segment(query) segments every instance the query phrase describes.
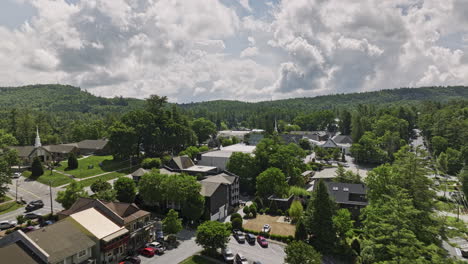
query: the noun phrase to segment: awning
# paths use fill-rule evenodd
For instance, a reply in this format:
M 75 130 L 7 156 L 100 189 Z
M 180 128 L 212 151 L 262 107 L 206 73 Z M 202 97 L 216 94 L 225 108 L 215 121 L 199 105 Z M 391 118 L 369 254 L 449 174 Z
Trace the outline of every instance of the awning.
M 128 230 L 124 228 L 125 229 L 122 229 L 108 236 L 103 238 L 102 240 L 107 243 L 108 242 L 114 239 L 127 233 L 128 231 Z

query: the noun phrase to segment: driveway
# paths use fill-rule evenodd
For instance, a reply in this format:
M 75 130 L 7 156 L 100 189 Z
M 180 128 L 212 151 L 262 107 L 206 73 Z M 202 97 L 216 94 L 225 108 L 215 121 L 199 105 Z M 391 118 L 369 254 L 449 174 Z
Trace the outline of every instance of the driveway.
M 238 253 L 242 253 L 247 259 L 251 263 L 254 261 L 260 261 L 261 263 L 276 264 L 284 264 L 284 259 L 286 255 L 284 250 L 284 246 L 279 244 L 273 243 L 269 240 L 269 244 L 268 248 L 263 248 L 256 242 L 254 246 L 247 243 L 247 242 L 243 244 L 239 244 L 232 236 L 228 246 L 232 251 L 234 255 Z
M 175 263 L 173 264 L 179 263 L 191 256 L 194 255 L 203 249 L 195 243 L 195 231 L 191 230 L 182 230 L 177 236 L 181 244 L 176 248 L 171 250 L 167 250 L 163 255 L 159 256 L 157 255 L 151 258 L 147 258 L 143 256 L 140 256 L 142 264 L 164 264 Z
M 22 196 L 22 199 L 28 202 L 35 200 L 42 200 L 44 203 L 44 207 L 36 210 L 33 212 L 41 215 L 51 213 L 50 193 L 49 186 L 43 184 L 36 181 L 31 181 L 24 177 L 20 177 L 19 179 L 14 179 L 11 184 L 7 185 L 9 186 L 8 196 L 9 194 L 14 200 L 16 193 L 16 184 L 18 184 L 18 201 Z M 16 216 L 25 213 L 24 207 L 5 214 L 0 215 L 0 221 L 9 220 L 16 220 Z M 52 203 L 53 211 L 56 212 L 63 210 L 63 207 L 58 203 L 55 200 L 58 191 L 63 190 L 57 187 L 51 187 L 53 200 Z

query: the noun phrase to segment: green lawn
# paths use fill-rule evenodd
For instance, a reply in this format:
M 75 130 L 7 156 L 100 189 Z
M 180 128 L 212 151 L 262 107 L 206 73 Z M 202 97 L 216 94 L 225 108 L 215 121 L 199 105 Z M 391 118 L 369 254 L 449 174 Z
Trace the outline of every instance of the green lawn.
M 8 203 L 0 205 L 0 215 L 6 213 L 13 211 L 19 208 L 23 207 L 23 205 L 21 205 L 13 201 L 13 202 Z
M 0 198 L 0 203 L 1 203 L 12 200 L 12 198 L 8 196 L 4 196 Z
M 180 264 L 215 264 L 218 262 L 214 262 L 210 260 L 205 258 L 198 255 L 197 255 L 190 257 L 179 263 Z
M 73 175 L 78 178 L 85 178 L 93 176 L 107 172 L 113 171 L 124 168 L 129 166 L 129 161 L 115 161 L 111 155 L 107 156 L 91 156 L 83 159 L 77 160 L 79 165 L 77 169 L 71 170 L 67 170 L 68 165 L 68 161 L 62 161 L 61 166 L 56 168 L 58 170 L 65 172 L 65 173 Z M 93 165 L 93 168 L 89 169 L 88 166 Z M 98 165 L 102 162 L 102 166 Z
M 133 172 L 136 168 L 137 167 L 135 167 L 131 169 L 127 169 L 117 172 L 112 172 L 108 174 L 106 174 L 102 176 L 92 178 L 83 180 L 80 181 L 80 184 L 84 187 L 90 186 L 91 184 L 100 179 L 107 181 L 117 178 L 121 176 L 127 175 Z
M 49 181 L 51 182 L 51 186 L 54 187 L 60 186 L 69 183 L 73 181 L 74 180 L 69 177 L 64 175 L 56 172 L 52 172 L 52 176 L 49 170 L 45 170 L 43 175 L 42 175 L 34 180 L 44 184 L 49 185 Z M 24 176 L 29 178 L 31 176 L 31 172 L 27 171 L 22 173 Z

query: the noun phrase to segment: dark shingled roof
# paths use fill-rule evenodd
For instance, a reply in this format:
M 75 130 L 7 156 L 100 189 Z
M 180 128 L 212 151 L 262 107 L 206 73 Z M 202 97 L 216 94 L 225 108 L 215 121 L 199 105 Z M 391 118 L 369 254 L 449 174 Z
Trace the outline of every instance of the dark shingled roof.
M 86 234 L 87 232 L 83 227 L 70 218 L 67 218 L 58 222 L 35 231 L 30 232 L 26 234 L 27 236 L 49 254 L 49 263 L 55 263 L 95 245 L 95 242 Z
M 348 135 L 338 135 L 333 138 L 333 139 L 336 143 L 341 144 L 352 144 L 353 142 L 352 138 Z
M 132 176 L 136 177 L 140 177 L 147 173 L 151 172 L 150 171 L 142 168 L 140 168 L 138 169 L 131 174 Z
M 18 156 L 21 157 L 28 157 L 35 148 L 34 146 L 12 146 L 11 149 L 15 149 L 18 153 Z
M 71 152 L 75 150 L 76 148 L 76 147 L 72 145 L 67 145 L 64 144 L 60 145 L 50 145 L 44 146 L 42 147 L 52 153 L 59 153 L 66 154 Z
M 334 199 L 336 203 L 341 204 L 357 205 L 366 206 L 368 203 L 366 197 L 366 188 L 364 184 L 352 184 L 348 183 L 330 182 L 326 182 L 329 193 Z
M 217 182 L 201 181 L 201 189 L 200 194 L 205 197 L 211 197 L 216 191 L 222 183 Z
M 30 249 L 20 241 L 17 242 L 4 247 L 0 248 L 0 258 L 2 263 L 15 264 L 46 264 L 40 258 L 32 253 Z
M 99 140 L 84 140 L 77 143 L 78 148 L 83 149 L 87 149 L 102 150 L 107 145 L 108 141 L 109 140 L 101 139 Z
M 177 169 L 181 170 L 186 169 L 190 167 L 195 166 L 195 165 L 191 159 L 188 156 L 184 155 L 185 156 L 181 156 L 173 157 L 172 159 L 174 163 L 175 163 L 178 168 L 174 168 L 172 169 Z

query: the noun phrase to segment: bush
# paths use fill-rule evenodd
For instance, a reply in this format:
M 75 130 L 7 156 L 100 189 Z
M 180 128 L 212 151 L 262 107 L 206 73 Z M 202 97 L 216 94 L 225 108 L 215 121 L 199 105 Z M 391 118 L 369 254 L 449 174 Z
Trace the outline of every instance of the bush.
M 250 210 L 252 216 L 254 219 L 257 215 L 257 211 L 256 207 L 251 207 Z
M 277 215 L 281 216 L 282 214 L 283 216 L 283 211 L 281 209 L 277 209 L 276 213 L 277 211 Z
M 243 211 L 245 215 L 249 215 L 250 211 L 250 208 L 247 206 L 246 205 L 243 209 Z
M 141 166 L 145 169 L 160 168 L 162 164 L 162 163 L 161 159 L 157 158 L 146 158 L 141 162 Z
M 233 218 L 235 219 L 231 219 L 232 229 L 242 229 L 243 220 L 239 218 Z
M 67 169 L 70 170 L 77 169 L 79 164 L 78 165 L 78 161 L 76 155 L 73 153 L 71 153 L 68 158 L 68 165 Z
M 260 209 L 259 213 L 261 214 L 265 214 L 265 209 Z
M 165 155 L 161 158 L 163 159 L 161 160 L 163 164 L 167 165 L 170 161 L 172 158 L 170 155 Z
M 242 219 L 242 216 L 238 213 L 233 213 L 231 216 L 231 221 L 236 218 Z
M 264 213 L 266 214 L 270 214 L 270 207 L 269 209 L 268 207 L 264 209 Z
M 260 197 L 256 196 L 253 201 L 253 204 L 255 204 L 257 208 L 257 209 L 261 209 L 264 208 L 264 204 L 262 199 Z
M 199 149 L 199 152 L 205 152 L 209 150 L 209 147 L 204 145 L 205 146 L 201 146 Z
M 24 215 L 19 215 L 15 218 L 17 219 L 17 224 L 20 225 L 24 223 L 25 221 Z
M 32 177 L 38 177 L 42 175 L 43 175 L 44 172 L 42 164 L 39 158 L 37 157 L 35 158 L 34 159 L 31 167 L 32 173 Z

